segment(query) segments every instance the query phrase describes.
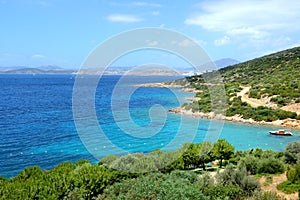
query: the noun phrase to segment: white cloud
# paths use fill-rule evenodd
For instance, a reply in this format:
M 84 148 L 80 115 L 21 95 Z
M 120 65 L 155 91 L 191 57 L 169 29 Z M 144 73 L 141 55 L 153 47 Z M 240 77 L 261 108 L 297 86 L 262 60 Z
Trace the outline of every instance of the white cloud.
M 187 39 L 184 40 L 178 43 L 179 46 L 186 47 L 195 46 L 195 42 Z
M 38 59 L 42 59 L 47 57 L 44 55 L 39 54 L 35 54 L 31 56 L 33 57 L 31 58 Z
M 214 42 L 214 44 L 217 46 L 222 46 L 230 43 L 230 38 L 227 36 L 222 37 L 224 38 L 216 39 Z
M 131 6 L 140 7 L 154 7 L 159 8 L 157 7 L 162 7 L 162 4 L 154 3 L 145 2 L 139 1 L 141 2 L 137 1 L 139 2 L 133 2 L 125 3 L 127 2 L 122 3 L 118 2 L 112 2 L 111 5 L 116 6 L 128 6 L 133 7 Z
M 159 44 L 158 41 L 151 41 L 147 40 L 146 42 L 148 46 L 157 46 Z
M 171 41 L 171 45 L 175 45 L 181 47 L 192 47 L 197 45 L 197 41 L 188 39 L 183 39 L 185 40 L 179 41 L 175 40 Z
M 201 46 L 203 46 L 207 45 L 207 42 L 203 40 L 195 39 L 193 39 L 195 42 Z
M 270 40 L 270 38 L 278 38 L 286 34 L 291 34 L 299 32 L 300 28 L 300 1 L 288 0 L 245 0 L 241 1 L 231 0 L 207 0 L 197 5 L 197 8 L 201 10 L 201 13 L 193 15 L 185 20 L 185 24 L 192 25 L 198 25 L 207 30 L 217 32 L 221 32 L 225 35 L 227 35 L 232 39 L 247 40 L 253 44 L 255 43 L 260 44 L 265 41 Z
M 155 3 L 143 2 L 132 2 L 131 5 L 136 6 L 151 7 L 162 7 L 162 5 L 160 4 Z
M 107 19 L 112 22 L 122 22 L 129 23 L 142 21 L 143 19 L 138 17 L 134 15 L 120 14 L 112 14 L 108 16 Z
M 154 11 L 150 13 L 152 14 L 151 15 L 155 16 L 159 16 L 160 14 L 160 12 L 158 11 Z

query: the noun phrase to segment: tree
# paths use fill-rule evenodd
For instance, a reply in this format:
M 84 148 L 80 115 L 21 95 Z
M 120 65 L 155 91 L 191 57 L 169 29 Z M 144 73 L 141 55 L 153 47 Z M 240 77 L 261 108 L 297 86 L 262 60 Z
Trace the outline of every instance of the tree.
M 184 168 L 184 160 L 183 162 L 182 157 L 179 157 L 171 163 L 167 165 L 163 168 L 163 171 L 168 173 L 169 172 L 176 170 L 183 170 Z
M 158 171 L 158 169 L 154 161 L 151 157 L 147 156 L 144 156 L 135 161 L 132 167 L 132 172 L 137 173 L 145 173 L 149 172 Z
M 70 175 L 70 183 L 72 183 L 70 188 L 69 198 L 82 199 L 91 199 L 99 194 L 103 192 L 104 188 L 111 184 L 115 182 L 115 178 L 116 178 L 108 169 L 103 166 L 93 165 L 89 163 L 85 163 L 85 164 L 78 166 L 74 169 Z
M 213 160 L 213 156 L 212 151 L 213 147 L 212 143 L 208 142 L 203 142 L 200 147 L 199 156 L 199 162 L 201 165 L 203 169 L 203 170 L 207 170 L 205 168 L 205 164 L 212 161 Z
M 189 168 L 193 167 L 194 168 L 198 166 L 199 165 L 200 157 L 200 144 L 198 144 L 188 143 L 184 145 L 185 150 L 184 151 L 182 155 L 182 158 L 184 162 L 185 168 L 189 169 Z
M 212 155 L 216 157 L 216 158 L 220 160 L 219 164 L 221 169 L 223 162 L 223 160 L 227 160 L 231 158 L 234 154 L 234 146 L 233 146 L 224 139 L 220 139 L 222 140 L 218 140 L 214 145 L 212 151 Z
M 287 144 L 286 149 L 284 152 L 285 162 L 291 164 L 296 164 L 297 160 L 297 154 L 299 154 L 300 152 L 300 142 L 293 142 L 295 143 L 291 143 Z

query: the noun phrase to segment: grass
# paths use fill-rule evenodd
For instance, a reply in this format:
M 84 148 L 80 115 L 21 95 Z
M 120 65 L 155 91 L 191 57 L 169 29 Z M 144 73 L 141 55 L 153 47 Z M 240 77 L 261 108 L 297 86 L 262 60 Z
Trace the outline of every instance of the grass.
M 267 186 L 271 184 L 272 184 L 273 180 L 273 177 L 271 176 L 267 176 L 265 182 L 264 181 L 263 186 Z
M 282 173 L 269 174 L 267 173 L 257 173 L 259 174 L 255 174 L 254 177 L 259 178 L 263 177 L 263 176 L 267 177 L 271 177 L 281 175 Z
M 300 186 L 300 181 L 294 182 L 296 183 L 291 183 L 291 182 L 287 180 L 288 181 L 283 182 L 278 185 L 277 184 L 277 189 L 282 191 L 287 194 L 291 194 L 297 192 L 299 190 Z

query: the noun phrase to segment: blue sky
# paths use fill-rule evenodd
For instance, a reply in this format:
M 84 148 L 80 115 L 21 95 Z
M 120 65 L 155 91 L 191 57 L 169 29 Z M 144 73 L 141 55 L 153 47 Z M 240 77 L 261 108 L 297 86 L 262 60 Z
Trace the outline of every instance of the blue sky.
M 128 30 L 146 27 L 161 27 L 180 32 L 192 38 L 202 46 L 213 60 L 224 58 L 232 58 L 243 61 L 288 48 L 300 45 L 300 1 L 290 0 L 214 0 L 184 1 L 180 0 L 150 1 L 139 1 L 79 0 L 75 1 L 67 0 L 0 0 L 0 67 L 19 66 L 28 66 L 35 67 L 43 65 L 57 65 L 62 67 L 78 69 L 80 65 L 92 50 L 99 44 L 112 36 Z M 132 66 L 149 62 L 183 66 L 184 64 L 180 59 L 166 53 L 145 51 L 130 54 L 121 58 L 114 64 L 119 65 Z

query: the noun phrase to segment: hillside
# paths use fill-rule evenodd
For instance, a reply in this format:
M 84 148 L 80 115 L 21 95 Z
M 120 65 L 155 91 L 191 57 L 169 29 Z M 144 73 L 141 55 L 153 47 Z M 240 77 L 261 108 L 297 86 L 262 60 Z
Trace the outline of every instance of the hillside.
M 244 85 L 251 86 L 249 93 L 249 97 L 255 98 L 259 99 L 265 97 L 272 97 L 270 101 L 276 103 L 280 107 L 284 106 L 291 103 L 300 103 L 300 72 L 299 74 L 300 66 L 300 47 L 295 48 L 283 51 L 259 58 L 246 62 L 222 69 L 221 68 L 220 72 L 224 78 L 224 83 L 239 83 L 240 85 Z
M 258 58 L 245 62 L 217 70 L 222 76 L 226 92 L 226 117 L 236 117 L 258 121 L 272 122 L 278 120 L 291 119 L 292 123 L 297 122 L 296 119 L 300 119 L 300 58 L 300 47 L 290 49 Z M 196 96 L 197 101 L 183 105 L 184 110 L 191 110 L 194 112 L 208 113 L 212 111 L 209 91 L 203 77 L 216 72 L 210 72 L 203 75 L 188 77 L 183 80 L 179 80 L 171 84 L 180 84 L 197 90 Z

